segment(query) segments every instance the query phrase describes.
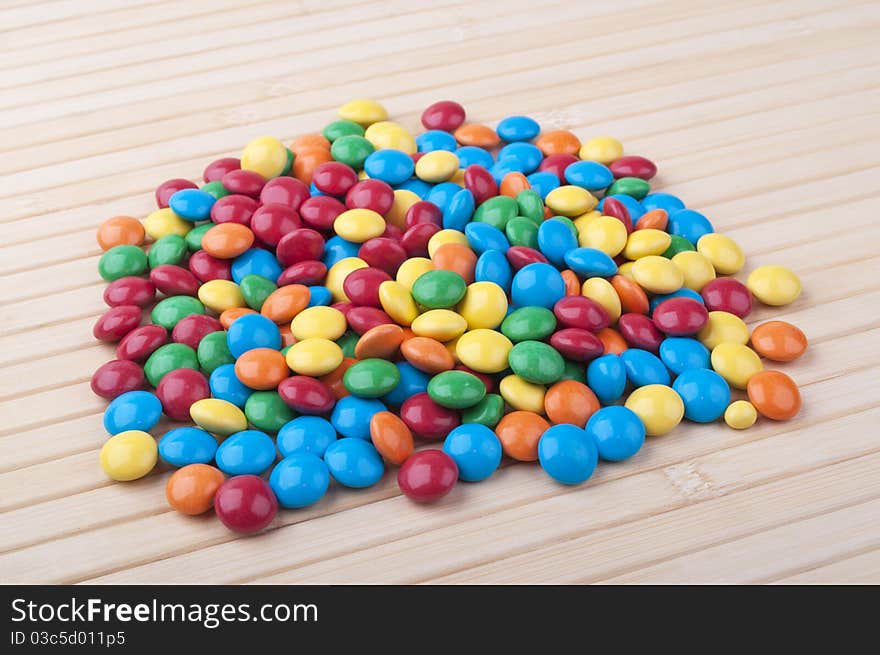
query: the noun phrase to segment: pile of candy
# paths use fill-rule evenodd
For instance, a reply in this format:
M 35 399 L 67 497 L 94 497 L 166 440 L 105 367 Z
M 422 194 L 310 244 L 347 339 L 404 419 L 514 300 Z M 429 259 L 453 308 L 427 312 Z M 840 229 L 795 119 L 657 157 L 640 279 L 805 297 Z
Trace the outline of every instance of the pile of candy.
M 165 489 L 170 506 L 189 515 L 214 509 L 223 523 L 236 532 L 255 532 L 267 526 L 280 506 L 299 509 L 319 501 L 332 481 L 353 488 L 370 487 L 393 465 L 401 492 L 418 501 L 435 501 L 461 481 L 480 481 L 492 475 L 503 457 L 534 462 L 559 483 L 577 484 L 589 479 L 599 459 L 616 462 L 635 455 L 647 436 L 668 434 L 683 418 L 703 424 L 723 418 L 733 429 L 749 428 L 759 415 L 779 421 L 795 417 L 801 404 L 798 386 L 784 373 L 765 369 L 761 358 L 781 363 L 800 357 L 808 344 L 802 331 L 774 320 L 749 331 L 744 321 L 755 299 L 770 306 L 791 303 L 802 290 L 797 275 L 780 266 L 759 266 L 743 284 L 732 277 L 744 266 L 744 254 L 731 238 L 715 232 L 709 220 L 673 195 L 651 191 L 656 165 L 641 156 L 624 156 L 620 142 L 604 136 L 582 142 L 568 130 L 541 132 L 538 122 L 522 115 L 505 118 L 494 128 L 465 121 L 465 110 L 454 101 L 437 102 L 421 115 L 426 132 L 414 137 L 372 100 L 355 100 L 339 108 L 340 119 L 286 147 L 274 137 L 260 137 L 246 146 L 240 158 L 220 158 L 206 167 L 201 188 L 186 179 L 167 180 L 156 189 L 157 210 L 141 221 L 115 216 L 99 227 L 100 275 L 110 283 L 103 296 L 111 309 L 95 323 L 94 337 L 117 344 L 117 359 L 101 366 L 91 379 L 94 392 L 111 401 L 103 420 L 110 437 L 100 452 L 101 467 L 115 481 L 142 478 L 162 460 L 176 469 Z M 150 433 L 163 416 L 197 425 L 167 430 L 158 443 Z M 442 441 L 442 448 L 414 450 L 415 443 Z M 749 398 L 731 401 L 731 386 Z

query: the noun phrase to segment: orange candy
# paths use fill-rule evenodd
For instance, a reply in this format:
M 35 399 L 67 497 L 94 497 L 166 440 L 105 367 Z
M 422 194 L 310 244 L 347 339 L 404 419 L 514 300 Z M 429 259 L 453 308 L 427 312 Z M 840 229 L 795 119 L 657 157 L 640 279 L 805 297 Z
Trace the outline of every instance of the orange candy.
M 216 225 L 207 231 L 202 238 L 202 247 L 208 255 L 221 259 L 231 259 L 237 257 L 250 248 L 254 241 L 254 234 L 247 226 L 237 223 L 230 222 Z
M 668 215 L 666 211 L 662 209 L 655 209 L 647 212 L 640 217 L 634 226 L 634 230 L 651 229 L 657 229 L 662 231 L 666 231 L 668 220 Z
M 432 259 L 435 270 L 442 270 L 453 271 L 459 275 L 464 279 L 466 284 L 470 284 L 474 282 L 474 273 L 477 260 L 477 256 L 471 248 L 463 244 L 457 243 L 446 243 L 437 248 Z
M 793 361 L 801 356 L 806 350 L 808 343 L 806 336 L 800 329 L 793 325 L 784 321 L 770 321 L 756 327 L 751 336 L 752 347 L 759 355 L 774 361 L 785 362 Z
M 643 314 L 647 314 L 650 306 L 648 298 L 645 292 L 639 284 L 632 280 L 622 275 L 617 274 L 611 278 L 611 283 L 619 298 L 624 312 Z
M 400 352 L 409 363 L 419 370 L 433 375 L 445 371 L 451 370 L 456 364 L 453 356 L 444 344 L 434 339 L 427 337 L 413 337 L 402 342 L 400 346 Z
M 535 139 L 535 144 L 541 151 L 546 156 L 557 154 L 565 154 L 577 156 L 581 147 L 581 143 L 578 137 L 568 130 L 553 130 L 551 131 L 542 133 Z
M 524 174 L 517 172 L 510 172 L 503 178 L 499 188 L 499 194 L 515 198 L 521 190 L 531 189 L 531 185 Z
M 237 308 L 233 308 L 225 310 L 219 315 L 219 320 L 224 329 L 228 329 L 233 322 L 240 317 L 247 314 L 256 314 L 257 312 L 252 309 L 244 307 Z
M 212 506 L 215 493 L 225 480 L 224 473 L 212 466 L 200 463 L 187 465 L 174 472 L 167 481 L 165 491 L 167 500 L 172 508 L 184 514 L 191 515 L 197 515 L 208 511 Z
M 294 177 L 306 184 L 310 186 L 315 169 L 322 164 L 333 160 L 332 159 L 329 149 L 313 148 L 307 148 L 295 153 L 293 168 Z
M 602 341 L 604 348 L 604 354 L 619 354 L 628 349 L 628 346 L 621 334 L 611 328 L 607 327 L 599 330 L 595 335 Z
M 561 272 L 561 275 L 565 284 L 565 296 L 576 296 L 581 295 L 581 284 L 577 276 L 573 271 L 566 269 Z
M 343 376 L 348 369 L 358 361 L 356 358 L 345 357 L 340 365 L 333 371 L 319 378 L 320 381 L 328 387 L 337 399 L 337 400 L 351 395 L 343 384 Z
M 522 461 L 534 461 L 538 459 L 538 442 L 540 438 L 550 425 L 544 418 L 532 412 L 524 411 L 514 411 L 504 416 L 496 426 L 495 431 L 502 445 L 503 452 L 510 457 Z
M 382 324 L 374 327 L 365 332 L 359 339 L 355 346 L 355 356 L 359 359 L 377 358 L 389 360 L 394 358 L 406 336 L 403 328 L 394 324 Z
M 573 380 L 564 380 L 554 384 L 547 391 L 544 399 L 546 416 L 554 423 L 558 424 L 563 423 L 576 425 L 583 428 L 590 417 L 600 408 L 600 404 L 595 394 L 586 384 Z
M 279 326 L 279 331 L 281 336 L 282 342 L 282 348 L 292 345 L 296 343 L 296 339 L 292 333 L 290 325 L 285 324 Z
M 303 151 L 311 149 L 321 149 L 329 151 L 331 146 L 329 140 L 321 134 L 306 134 L 298 137 L 290 144 L 290 150 L 296 155 Z
M 310 293 L 307 286 L 299 284 L 291 284 L 277 288 L 268 296 L 261 307 L 261 314 L 276 323 L 287 323 L 307 307 L 310 300 Z
M 370 421 L 370 434 L 372 442 L 382 457 L 393 464 L 400 465 L 411 455 L 414 449 L 414 441 L 411 431 L 401 418 L 388 411 L 381 411 L 373 415 Z
M 145 239 L 145 231 L 143 226 L 137 219 L 127 216 L 115 216 L 102 223 L 97 232 L 97 242 L 104 251 L 119 245 L 141 245 Z
M 782 372 L 773 370 L 764 370 L 756 373 L 749 379 L 747 386 L 748 399 L 755 407 L 760 414 L 773 420 L 788 420 L 796 416 L 801 407 L 801 397 L 797 386 L 791 378 Z
M 485 148 L 491 148 L 500 144 L 500 139 L 494 129 L 482 124 L 473 123 L 463 125 L 454 131 L 454 137 L 461 145 L 470 146 L 475 146 Z
M 236 377 L 245 385 L 253 389 L 262 390 L 268 390 L 275 389 L 279 383 L 289 376 L 290 372 L 284 356 L 277 350 L 269 348 L 257 348 L 244 352 L 236 361 L 234 367 Z

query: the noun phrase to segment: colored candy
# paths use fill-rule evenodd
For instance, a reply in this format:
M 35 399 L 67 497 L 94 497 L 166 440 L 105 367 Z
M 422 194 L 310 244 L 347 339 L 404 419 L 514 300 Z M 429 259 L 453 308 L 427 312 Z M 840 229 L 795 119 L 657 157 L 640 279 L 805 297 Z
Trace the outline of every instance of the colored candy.
M 541 466 L 547 474 L 557 481 L 566 484 L 580 484 L 592 475 L 598 460 L 598 452 L 596 444 L 583 429 L 573 425 L 561 424 L 550 428 L 542 435 L 538 444 L 538 456 Z
M 455 485 L 459 475 L 459 471 L 454 459 L 443 450 L 429 449 L 412 454 L 403 464 L 399 470 L 397 478 L 399 487 L 406 496 L 418 502 L 432 502 L 438 500 L 449 493 Z

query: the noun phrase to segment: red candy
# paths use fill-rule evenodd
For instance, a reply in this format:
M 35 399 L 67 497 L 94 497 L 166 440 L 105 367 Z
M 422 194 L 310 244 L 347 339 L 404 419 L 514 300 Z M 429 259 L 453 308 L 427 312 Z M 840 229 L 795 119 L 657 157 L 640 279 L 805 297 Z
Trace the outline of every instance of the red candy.
M 286 286 L 292 284 L 315 285 L 320 285 L 324 280 L 327 270 L 326 265 L 319 261 L 313 260 L 309 260 L 299 262 L 290 266 L 281 273 L 276 283 L 278 287 Z
M 183 295 L 192 296 L 197 296 L 200 283 L 193 273 L 188 270 L 176 265 L 160 265 L 150 271 L 150 280 L 158 290 L 167 296 Z
M 624 156 L 610 164 L 609 167 L 615 178 L 626 177 L 634 177 L 649 180 L 655 176 L 657 172 L 657 168 L 655 164 L 646 158 L 639 156 Z
M 228 195 L 217 200 L 213 205 L 211 209 L 211 219 L 214 223 L 218 224 L 231 222 L 249 226 L 254 212 L 258 209 L 258 204 L 254 199 L 244 195 Z
M 409 456 L 398 471 L 398 485 L 402 492 L 408 497 L 418 502 L 431 502 L 439 499 L 448 494 L 456 484 L 458 477 L 458 468 L 454 460 L 442 450 L 429 449 L 414 453 Z
M 155 196 L 156 202 L 159 208 L 167 208 L 170 197 L 179 190 L 188 189 L 197 189 L 198 187 L 191 181 L 179 178 L 164 181 L 155 191 Z
M 278 394 L 286 404 L 296 411 L 302 414 L 325 414 L 332 410 L 336 402 L 336 398 L 330 389 L 319 380 L 306 376 L 291 376 L 282 381 L 277 388 Z
M 109 284 L 104 291 L 103 296 L 104 301 L 108 306 L 133 305 L 143 307 L 151 303 L 155 298 L 155 285 L 149 280 L 139 277 L 130 276 L 117 279 Z
M 579 328 L 594 332 L 609 326 L 611 320 L 603 306 L 594 300 L 583 296 L 566 296 L 557 302 L 553 310 L 558 321 L 562 326 L 570 328 Z
M 620 316 L 618 323 L 618 330 L 629 345 L 656 353 L 664 337 L 652 320 L 643 314 L 627 313 Z
M 549 263 L 544 255 L 537 250 L 524 246 L 512 246 L 506 252 L 507 258 L 512 268 L 517 271 L 529 264 L 536 263 Z
M 357 256 L 362 259 L 371 267 L 380 269 L 390 276 L 394 276 L 402 263 L 407 259 L 407 254 L 405 249 L 397 240 L 386 237 L 377 237 L 362 243 Z
M 188 263 L 190 270 L 195 277 L 202 282 L 206 282 L 215 279 L 232 280 L 232 260 L 224 260 L 213 257 L 203 250 L 199 250 L 192 255 Z M 188 295 L 196 295 L 196 293 Z
M 608 197 L 604 201 L 602 211 L 603 215 L 611 216 L 619 219 L 625 226 L 628 234 L 633 231 L 633 224 L 629 212 L 623 203 L 616 199 Z
M 347 208 L 338 200 L 329 196 L 317 196 L 309 198 L 302 203 L 299 209 L 299 214 L 302 221 L 308 226 L 320 230 L 329 230 L 332 226 L 335 220 Z
M 428 201 L 418 201 L 409 207 L 404 217 L 405 226 L 408 230 L 419 224 L 432 224 L 439 227 L 442 227 L 442 212 L 438 206 Z
M 379 297 L 379 287 L 383 282 L 392 280 L 389 274 L 378 268 L 367 267 L 355 270 L 346 277 L 343 284 L 343 291 L 353 304 L 363 306 L 379 308 L 381 304 Z
M 652 316 L 654 323 L 659 330 L 670 336 L 688 336 L 697 333 L 706 323 L 708 319 L 708 312 L 703 304 L 690 298 L 678 297 L 666 300 L 657 305 Z
M 134 329 L 123 337 L 117 346 L 117 357 L 121 360 L 131 360 L 135 362 L 143 362 L 157 349 L 168 341 L 168 333 L 164 327 L 157 325 L 144 325 Z
M 93 327 L 93 334 L 96 339 L 109 342 L 117 342 L 139 325 L 142 315 L 142 309 L 135 305 L 121 305 L 112 308 L 100 317 Z
M 172 341 L 187 345 L 196 350 L 200 342 L 207 334 L 223 330 L 223 326 L 216 318 L 206 315 L 190 315 L 181 319 L 175 326 L 172 331 Z
M 705 285 L 701 291 L 701 295 L 708 311 L 724 311 L 744 318 L 752 311 L 752 297 L 750 292 L 744 284 L 732 278 L 716 278 Z
M 572 155 L 559 153 L 551 155 L 543 159 L 539 167 L 539 171 L 554 173 L 563 185 L 567 183 L 564 176 L 565 170 L 568 166 L 580 160 L 576 157 Z
M 477 164 L 472 164 L 466 168 L 464 176 L 465 187 L 472 192 L 476 205 L 479 205 L 491 198 L 498 195 L 499 191 L 498 185 L 491 173 L 484 167 Z
M 300 218 L 296 211 L 287 205 L 277 204 L 265 204 L 255 211 L 252 217 L 250 226 L 256 237 L 269 246 L 276 246 L 284 236 L 300 227 Z
M 390 210 L 394 201 L 394 193 L 392 188 L 386 183 L 380 180 L 366 179 L 353 185 L 345 196 L 345 204 L 348 209 L 359 208 L 369 209 L 385 216 Z
M 312 178 L 312 182 L 317 189 L 323 193 L 335 196 L 342 196 L 358 182 L 357 174 L 351 167 L 341 162 L 332 161 L 323 163 L 316 167 Z
M 428 243 L 431 237 L 441 230 L 440 226 L 430 223 L 419 223 L 409 228 L 399 242 L 410 258 L 415 257 L 428 257 Z
M 574 361 L 585 362 L 604 354 L 604 346 L 601 340 L 594 334 L 586 329 L 578 328 L 566 328 L 557 331 L 550 337 L 550 345 L 557 350 L 566 358 Z
M 289 177 L 278 177 L 267 182 L 264 186 L 260 194 L 260 202 L 264 204 L 276 203 L 285 205 L 293 209 L 298 211 L 304 201 L 310 197 L 309 188 L 301 181 L 297 179 Z
M 208 381 L 204 374 L 192 369 L 183 368 L 172 370 L 163 376 L 156 389 L 156 395 L 162 403 L 164 413 L 170 418 L 177 421 L 190 421 L 190 405 L 200 400 L 210 397 L 210 390 Z
M 449 432 L 460 424 L 460 416 L 456 411 L 444 407 L 434 402 L 425 391 L 414 395 L 407 399 L 400 407 L 400 417 L 415 435 L 424 440 L 436 440 L 444 438 Z
M 92 376 L 90 385 L 92 390 L 95 394 L 108 400 L 112 400 L 123 393 L 143 388 L 145 380 L 144 371 L 138 364 L 129 360 L 112 360 L 105 363 L 96 370 Z
M 324 239 L 321 234 L 311 228 L 299 228 L 291 231 L 281 237 L 277 244 L 276 257 L 281 265 L 285 267 L 304 261 L 320 259 L 323 255 Z
M 228 157 L 215 160 L 206 166 L 203 173 L 203 178 L 206 183 L 221 180 L 225 174 L 234 170 L 239 170 L 241 167 L 240 159 L 236 158 Z
M 343 312 L 352 330 L 360 335 L 364 333 L 370 329 L 379 325 L 390 324 L 395 323 L 384 311 L 375 307 L 365 306 L 354 306 L 346 312 Z
M 225 526 L 232 531 L 245 534 L 258 532 L 268 526 L 278 511 L 278 502 L 267 482 L 255 475 L 242 475 L 230 478 L 220 486 L 215 495 L 214 508 L 218 517 Z
M 254 171 L 248 170 L 234 170 L 225 174 L 221 179 L 221 183 L 224 188 L 232 194 L 239 194 L 255 198 L 259 197 L 263 187 L 266 181 L 262 176 Z
M 435 102 L 424 110 L 421 116 L 421 123 L 427 129 L 443 130 L 449 132 L 453 132 L 464 123 L 466 114 L 463 106 L 456 102 L 447 100 Z

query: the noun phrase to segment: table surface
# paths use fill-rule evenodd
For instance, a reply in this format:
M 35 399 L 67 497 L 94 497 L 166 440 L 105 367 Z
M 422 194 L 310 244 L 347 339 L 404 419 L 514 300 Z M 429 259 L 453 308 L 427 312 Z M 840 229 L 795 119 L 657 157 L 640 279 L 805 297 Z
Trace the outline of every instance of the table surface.
M 4 0 L 0 14 L 0 231 L 0 582 L 193 582 L 197 583 L 348 582 L 880 582 L 880 450 L 877 376 L 880 359 L 880 227 L 875 220 L 880 194 L 880 4 L 843 0 L 586 3 L 492 0 L 448 2 L 325 0 L 278 1 Z M 235 538 L 213 517 L 186 518 L 169 509 L 164 498 L 165 471 L 127 485 L 108 481 L 97 463 L 104 401 L 92 395 L 87 381 L 114 350 L 93 340 L 90 328 L 103 309 L 94 228 L 113 214 L 143 217 L 154 208 L 151 189 L 169 177 L 198 177 L 205 163 L 264 133 L 290 139 L 323 127 L 343 101 L 363 95 L 381 100 L 394 118 L 415 130 L 422 107 L 446 97 L 465 103 L 471 119 L 493 123 L 509 113 L 530 113 L 546 127 L 569 128 L 582 137 L 611 134 L 660 165 L 654 187 L 678 194 L 741 244 L 748 257 L 746 271 L 767 262 L 789 266 L 803 278 L 803 296 L 785 308 L 759 307 L 749 324 L 780 317 L 802 327 L 811 347 L 801 360 L 781 367 L 800 383 L 805 407 L 796 420 L 735 432 L 722 425 L 683 424 L 623 464 L 601 464 L 587 485 L 562 489 L 533 465 L 506 466 L 484 484 L 462 485 L 436 506 L 417 506 L 399 495 L 393 474 L 368 491 L 333 490 L 312 509 L 281 512 L 269 532 L 255 538 Z

